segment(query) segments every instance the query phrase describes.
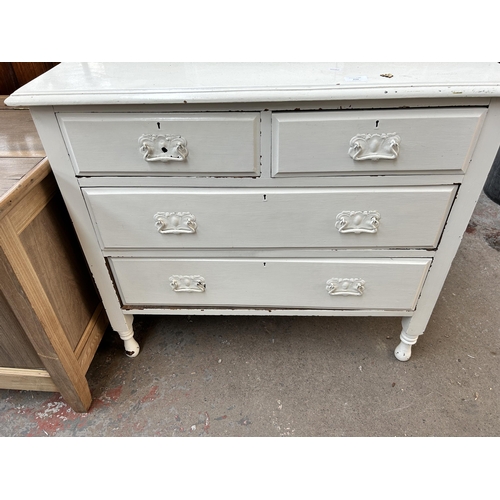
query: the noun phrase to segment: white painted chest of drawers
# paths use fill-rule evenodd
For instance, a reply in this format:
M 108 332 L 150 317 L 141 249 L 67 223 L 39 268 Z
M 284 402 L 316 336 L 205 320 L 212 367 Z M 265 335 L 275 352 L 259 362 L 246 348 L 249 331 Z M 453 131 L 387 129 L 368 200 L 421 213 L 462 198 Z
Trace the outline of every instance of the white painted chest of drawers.
M 338 63 L 222 64 L 133 64 L 63 63 L 13 94 L 6 103 L 29 106 L 113 327 L 120 334 L 130 357 L 140 352 L 132 330 L 133 314 L 337 315 L 402 316 L 403 328 L 395 353 L 398 360 L 409 360 L 411 348 L 425 329 L 500 142 L 500 64 L 342 64 Z

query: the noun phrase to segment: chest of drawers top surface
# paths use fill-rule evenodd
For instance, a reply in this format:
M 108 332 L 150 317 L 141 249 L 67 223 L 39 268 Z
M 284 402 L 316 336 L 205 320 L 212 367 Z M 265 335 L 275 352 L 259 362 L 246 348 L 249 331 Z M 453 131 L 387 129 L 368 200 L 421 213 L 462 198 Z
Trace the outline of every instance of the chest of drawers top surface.
M 62 63 L 17 91 L 7 100 L 7 104 L 28 106 L 53 105 L 192 103 L 291 101 L 333 99 L 382 99 L 464 97 L 485 97 L 500 96 L 500 64 L 496 63 Z

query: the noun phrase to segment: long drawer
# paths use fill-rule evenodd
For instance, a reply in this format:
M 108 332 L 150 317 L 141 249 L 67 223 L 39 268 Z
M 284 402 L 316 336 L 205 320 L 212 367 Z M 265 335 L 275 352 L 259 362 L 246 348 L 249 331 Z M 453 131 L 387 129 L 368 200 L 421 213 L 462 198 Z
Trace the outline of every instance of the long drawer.
M 375 309 L 412 310 L 415 305 L 431 259 L 324 259 L 318 260 L 296 259 L 202 259 L 163 259 L 111 258 L 110 263 L 123 304 L 127 306 L 246 307 L 332 309 Z
M 70 157 L 77 175 L 172 175 L 181 176 L 206 175 L 258 176 L 260 172 L 260 113 L 225 113 L 59 113 L 58 118 Z
M 486 112 L 485 108 L 417 109 L 346 111 L 283 112 L 274 113 L 272 118 L 273 142 L 273 176 L 287 175 L 298 176 L 367 173 L 418 173 L 438 171 L 462 172 L 466 170 Z
M 189 188 L 87 188 L 83 190 L 102 249 L 131 248 L 179 249 L 186 248 L 435 248 L 456 192 L 456 186 L 427 186 L 423 187 L 275 189 Z

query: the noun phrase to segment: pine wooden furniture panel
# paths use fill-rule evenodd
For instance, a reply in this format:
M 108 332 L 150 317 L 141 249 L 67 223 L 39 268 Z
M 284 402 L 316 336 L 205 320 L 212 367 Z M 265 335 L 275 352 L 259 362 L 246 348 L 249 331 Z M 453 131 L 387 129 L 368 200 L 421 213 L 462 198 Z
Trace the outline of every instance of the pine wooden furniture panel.
M 1 140 L 0 161 L 0 315 L 0 388 L 60 392 L 75 411 L 86 412 L 91 405 L 91 395 L 85 375 L 108 323 L 106 314 L 92 280 L 50 166 L 33 123 L 27 110 L 9 109 L 2 107 L 0 111 L 0 136 Z
M 218 63 L 66 63 L 57 67 L 13 94 L 8 103 L 29 105 L 114 329 L 120 334 L 129 357 L 139 353 L 132 326 L 134 314 L 346 315 L 401 316 L 403 329 L 394 355 L 403 362 L 410 358 L 412 345 L 423 334 L 500 143 L 500 66 L 496 63 L 461 64 L 371 63 Z

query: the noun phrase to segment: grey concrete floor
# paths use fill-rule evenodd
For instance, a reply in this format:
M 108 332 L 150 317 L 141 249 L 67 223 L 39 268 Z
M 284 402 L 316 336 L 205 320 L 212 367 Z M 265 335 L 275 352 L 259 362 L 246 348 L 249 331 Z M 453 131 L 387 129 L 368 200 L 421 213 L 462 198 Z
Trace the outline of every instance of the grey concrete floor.
M 110 331 L 103 340 L 88 372 L 88 379 L 95 401 L 87 414 L 74 413 L 56 393 L 0 390 L 0 436 L 379 436 L 500 436 L 500 312 L 498 306 L 500 290 L 500 208 L 482 194 L 426 331 L 415 346 L 410 360 L 403 364 L 392 355 L 400 333 L 400 318 L 314 317 L 269 317 L 137 316 L 135 322 L 136 336 L 143 349 L 136 359 L 126 358 L 118 335 Z

